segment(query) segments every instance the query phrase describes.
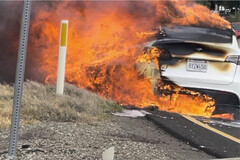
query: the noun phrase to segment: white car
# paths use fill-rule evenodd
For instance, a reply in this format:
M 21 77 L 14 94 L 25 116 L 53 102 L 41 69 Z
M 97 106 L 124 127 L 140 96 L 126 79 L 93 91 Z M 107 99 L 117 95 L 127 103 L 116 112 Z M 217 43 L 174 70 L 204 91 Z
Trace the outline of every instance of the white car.
M 216 103 L 223 104 L 239 105 L 240 93 L 240 50 L 238 46 L 237 40 L 233 30 L 229 29 L 224 30 L 213 28 L 187 27 L 183 26 L 171 26 L 160 30 L 158 40 L 151 43 L 150 47 L 156 47 L 165 51 L 159 58 L 159 64 L 160 74 L 163 81 L 173 83 L 183 87 L 192 89 L 209 95 L 215 99 Z

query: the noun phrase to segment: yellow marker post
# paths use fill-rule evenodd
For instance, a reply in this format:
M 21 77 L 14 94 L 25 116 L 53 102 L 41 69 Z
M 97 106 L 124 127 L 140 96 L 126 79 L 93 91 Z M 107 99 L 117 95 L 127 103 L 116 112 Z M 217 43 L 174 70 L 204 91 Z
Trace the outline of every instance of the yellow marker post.
M 63 95 L 64 88 L 65 74 L 65 67 L 66 55 L 67 45 L 68 27 L 68 20 L 62 20 L 61 23 L 60 40 L 59 52 L 58 63 L 58 67 L 57 80 L 56 89 L 56 93 L 60 95 Z

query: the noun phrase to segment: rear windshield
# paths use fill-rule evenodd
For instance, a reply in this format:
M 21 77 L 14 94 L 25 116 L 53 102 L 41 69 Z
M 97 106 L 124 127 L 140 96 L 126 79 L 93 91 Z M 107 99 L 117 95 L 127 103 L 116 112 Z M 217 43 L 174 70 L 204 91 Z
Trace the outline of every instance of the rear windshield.
M 206 42 L 217 43 L 232 43 L 232 37 L 233 33 L 232 30 L 228 29 L 224 30 L 213 28 L 203 28 L 195 27 L 177 26 L 173 26 L 169 27 L 165 27 L 164 30 L 166 37 L 169 38 L 177 39 L 181 40 L 194 41 Z
M 200 52 L 205 54 L 212 55 L 216 57 L 222 57 L 226 52 L 225 50 L 211 47 L 212 46 L 202 44 L 192 43 L 177 42 L 173 43 L 172 42 L 166 43 L 156 42 L 156 43 L 152 45 L 158 48 L 162 48 L 160 49 L 166 50 L 175 55 L 187 55 L 191 54 L 195 52 Z

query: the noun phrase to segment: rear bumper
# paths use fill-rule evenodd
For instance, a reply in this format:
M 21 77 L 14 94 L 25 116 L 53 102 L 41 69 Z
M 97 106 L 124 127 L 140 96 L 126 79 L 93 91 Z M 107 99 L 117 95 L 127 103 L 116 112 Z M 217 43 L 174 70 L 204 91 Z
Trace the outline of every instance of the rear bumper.
M 233 81 L 229 84 L 211 84 L 196 82 L 186 81 L 188 80 L 182 81 L 175 81 L 169 77 L 165 77 L 169 80 L 180 86 L 188 88 L 204 89 L 211 90 L 226 92 L 231 93 L 237 96 L 238 97 L 238 101 L 240 101 L 240 66 L 237 66 L 236 72 Z M 164 80 L 164 77 L 163 78 Z

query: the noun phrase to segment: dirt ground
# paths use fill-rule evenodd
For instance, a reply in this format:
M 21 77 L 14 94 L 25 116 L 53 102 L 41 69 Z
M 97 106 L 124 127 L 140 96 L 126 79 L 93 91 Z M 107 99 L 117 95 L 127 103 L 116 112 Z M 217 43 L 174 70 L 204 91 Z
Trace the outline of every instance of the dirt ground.
M 114 158 L 117 160 L 140 160 L 144 159 L 149 160 L 183 160 L 212 159 L 215 158 L 193 147 L 189 146 L 187 142 L 183 142 L 173 137 L 144 118 L 131 118 L 114 116 L 109 120 L 93 124 L 66 122 L 67 123 L 53 122 L 36 124 L 29 126 L 22 126 L 20 130 L 20 135 L 18 145 L 18 158 L 26 160 L 35 159 L 101 159 L 102 152 L 110 147 L 115 147 L 115 154 Z M 9 130 L 0 130 L 0 159 L 5 159 L 7 154 Z

